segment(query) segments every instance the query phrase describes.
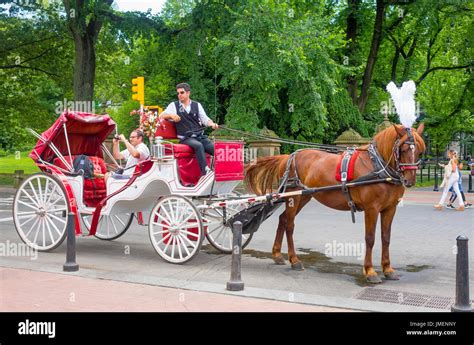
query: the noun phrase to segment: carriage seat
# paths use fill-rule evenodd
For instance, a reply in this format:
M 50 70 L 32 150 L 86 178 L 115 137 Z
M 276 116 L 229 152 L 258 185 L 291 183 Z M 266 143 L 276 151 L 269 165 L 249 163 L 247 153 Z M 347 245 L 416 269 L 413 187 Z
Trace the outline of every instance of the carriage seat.
M 235 141 L 227 141 L 225 142 L 215 142 L 215 149 L 214 165 L 215 177 L 215 181 L 239 181 L 244 179 L 244 171 L 243 142 Z M 193 149 L 187 145 L 181 144 L 165 144 L 165 155 L 171 155 L 172 153 L 177 160 L 178 166 L 178 172 L 181 182 L 184 186 L 191 185 L 195 185 L 199 180 L 201 175 L 198 163 Z M 165 139 L 177 139 L 176 129 L 174 123 L 160 118 L 160 124 L 154 136 L 159 136 Z M 207 164 L 210 165 L 210 156 L 206 153 Z
M 177 161 L 178 173 L 179 178 L 183 186 L 189 186 L 196 185 L 199 180 L 201 176 L 201 172 L 193 149 L 187 145 L 181 144 L 164 144 L 165 148 L 165 155 L 173 155 Z M 209 154 L 206 154 L 206 158 L 208 166 L 210 165 L 211 157 Z
M 165 155 L 173 155 L 177 161 L 178 171 L 178 175 L 182 185 L 185 186 L 189 186 L 196 185 L 202 175 L 193 149 L 187 145 L 183 144 L 164 144 L 165 148 Z M 175 124 L 172 122 L 164 119 L 160 119 L 160 124 L 155 133 L 155 137 L 159 136 L 166 140 L 177 139 L 177 134 Z M 207 163 L 209 166 L 210 156 L 206 154 Z
M 89 207 L 94 207 L 107 195 L 106 189 L 105 178 L 99 178 L 95 177 L 90 179 L 84 179 L 84 183 L 83 200 L 85 205 Z M 105 174 L 107 170 L 104 160 L 102 158 L 95 156 L 88 156 L 92 163 L 94 167 L 94 173 Z M 67 170 L 67 168 L 59 158 L 54 158 L 53 164 L 59 167 Z M 68 163 L 73 162 L 77 155 L 73 155 L 71 156 L 65 156 L 65 158 Z

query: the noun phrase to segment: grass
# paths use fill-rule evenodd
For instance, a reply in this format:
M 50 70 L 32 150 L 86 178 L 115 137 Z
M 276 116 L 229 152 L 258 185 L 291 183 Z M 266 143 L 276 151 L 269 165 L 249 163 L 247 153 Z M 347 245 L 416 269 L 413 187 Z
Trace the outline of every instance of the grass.
M 39 170 L 31 158 L 28 157 L 29 151 L 23 151 L 25 152 L 20 152 L 20 156 L 18 157 L 14 154 L 3 157 L 0 157 L 0 174 L 13 174 L 15 170 L 24 170 L 24 174 L 32 174 L 40 171 Z

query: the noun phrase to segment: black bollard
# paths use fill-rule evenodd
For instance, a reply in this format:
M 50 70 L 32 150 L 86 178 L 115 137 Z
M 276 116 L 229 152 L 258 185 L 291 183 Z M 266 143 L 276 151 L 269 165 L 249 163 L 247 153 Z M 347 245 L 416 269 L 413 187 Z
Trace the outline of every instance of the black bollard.
M 435 180 L 434 187 L 433 191 L 439 191 L 438 184 L 438 175 L 436 171 L 435 173 Z
M 233 248 L 232 255 L 231 272 L 231 276 L 230 281 L 227 282 L 227 290 L 232 291 L 240 291 L 244 289 L 244 283 L 241 279 L 241 263 L 242 241 L 242 224 L 239 220 L 233 224 L 232 230 L 233 232 Z
M 457 242 L 456 270 L 456 295 L 455 304 L 451 308 L 451 312 L 470 312 L 472 311 L 469 298 L 469 275 L 468 252 L 468 239 L 465 235 L 461 235 L 456 238 Z
M 420 183 L 423 183 L 423 169 L 421 166 L 420 171 Z
M 69 212 L 67 218 L 68 216 L 67 223 L 67 245 L 66 262 L 63 266 L 63 271 L 68 272 L 74 272 L 79 270 L 79 266 L 76 262 L 76 245 L 75 222 L 75 216 L 73 212 Z
M 431 177 L 430 174 L 430 165 L 428 165 L 428 180 L 429 182 Z
M 468 193 L 472 193 L 474 192 L 472 188 L 472 174 L 469 174 L 469 180 L 468 180 L 469 182 L 468 187 L 469 185 Z
M 14 187 L 17 188 L 18 188 L 22 181 L 23 181 L 24 177 L 24 170 L 15 170 L 14 173 Z

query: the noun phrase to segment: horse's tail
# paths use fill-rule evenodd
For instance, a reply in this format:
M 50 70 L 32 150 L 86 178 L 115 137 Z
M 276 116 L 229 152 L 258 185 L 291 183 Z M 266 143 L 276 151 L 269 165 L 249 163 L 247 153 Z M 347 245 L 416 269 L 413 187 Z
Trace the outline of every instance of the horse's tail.
M 272 192 L 274 183 L 278 183 L 281 173 L 286 165 L 289 157 L 289 155 L 278 155 L 276 156 L 272 156 L 260 158 L 254 163 L 250 163 L 246 168 L 245 177 L 245 181 L 247 185 L 252 191 L 258 195 L 261 195 Z

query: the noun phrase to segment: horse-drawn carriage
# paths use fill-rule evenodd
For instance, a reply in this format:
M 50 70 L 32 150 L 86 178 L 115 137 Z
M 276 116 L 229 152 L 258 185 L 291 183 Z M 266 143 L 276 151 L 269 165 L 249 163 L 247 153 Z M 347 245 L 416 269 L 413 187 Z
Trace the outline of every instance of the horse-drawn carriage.
M 232 234 L 226 219 L 237 211 L 241 206 L 208 208 L 209 200 L 217 201 L 234 197 L 233 189 L 243 180 L 243 141 L 215 141 L 215 156 L 212 163 L 213 171 L 200 179 L 199 168 L 192 149 L 185 145 L 175 144 L 165 140 L 177 138 L 173 123 L 163 120 L 158 132 L 164 140 L 158 149 L 152 151 L 152 156 L 136 165 L 129 179 L 102 178 L 108 169 L 104 154 L 112 161 L 109 167 L 120 167 L 104 144 L 105 140 L 117 128 L 110 116 L 66 111 L 57 120 L 50 129 L 41 134 L 31 131 L 39 140 L 30 155 L 42 172 L 28 177 L 19 187 L 14 199 L 13 212 L 15 227 L 22 240 L 31 247 L 41 251 L 51 250 L 59 246 L 65 238 L 69 212 L 74 212 L 76 234 L 93 235 L 102 240 L 113 240 L 124 234 L 135 218 L 142 225 L 148 225 L 150 239 L 157 253 L 168 262 L 183 263 L 194 257 L 199 250 L 205 235 L 214 247 L 223 252 L 231 252 Z M 99 177 L 85 178 L 82 171 L 74 171 L 74 160 L 81 155 L 86 155 L 93 164 L 95 176 Z M 251 234 L 243 235 L 244 246 L 251 240 Z
M 281 203 L 286 202 L 286 210 L 281 214 L 272 253 L 275 262 L 281 264 L 285 262 L 281 254 L 281 244 L 285 233 L 288 241 L 288 256 L 293 268 L 301 269 L 302 265 L 296 255 L 293 239 L 294 218 L 312 197 L 329 207 L 353 212 L 364 210 L 366 252 L 363 271 L 370 283 L 381 283 L 372 265 L 372 251 L 377 218 L 381 214 L 382 246 L 382 269 L 387 279 L 398 279 L 390 263 L 389 250 L 391 226 L 397 205 L 404 193 L 404 188 L 415 185 L 419 157 L 425 148 L 422 136 L 423 125 L 416 130 L 408 126 L 393 126 L 377 134 L 369 145 L 337 154 L 321 150 L 300 150 L 290 155 L 265 157 L 249 167 L 245 177 L 248 186 L 256 195 L 240 196 L 233 189 L 244 179 L 243 142 L 237 141 L 215 142 L 215 153 L 212 164 L 213 171 L 202 178 L 192 149 L 184 145 L 167 142 L 153 146 L 152 157 L 136 165 L 130 179 L 87 179 L 73 167 L 76 156 L 87 155 L 100 175 L 107 171 L 103 151 L 119 166 L 103 143 L 116 126 L 109 116 L 65 111 L 50 129 L 41 134 L 31 131 L 39 140 L 30 155 L 42 171 L 27 178 L 20 186 L 14 198 L 13 213 L 15 227 L 23 241 L 37 250 L 45 251 L 57 248 L 65 238 L 69 212 L 74 213 L 76 234 L 86 233 L 105 240 L 117 239 L 127 230 L 135 217 L 140 224 L 148 226 L 150 239 L 157 253 L 169 263 L 185 263 L 197 255 L 205 236 L 217 250 L 228 253 L 232 251 L 231 227 L 237 219 L 243 223 L 243 246 L 247 245 L 260 224 L 272 214 Z M 177 138 L 173 123 L 163 119 L 158 133 L 164 140 Z

